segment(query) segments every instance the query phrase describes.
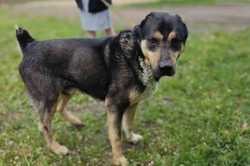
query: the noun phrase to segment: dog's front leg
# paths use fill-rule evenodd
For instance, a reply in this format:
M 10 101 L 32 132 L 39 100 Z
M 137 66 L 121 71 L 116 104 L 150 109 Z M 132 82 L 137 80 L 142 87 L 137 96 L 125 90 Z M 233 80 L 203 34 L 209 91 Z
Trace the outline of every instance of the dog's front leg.
M 121 132 L 121 128 L 122 114 L 123 114 L 121 110 L 116 109 L 115 106 L 109 106 L 107 115 L 108 125 L 108 132 L 109 138 L 112 148 L 113 159 L 112 162 L 113 165 L 128 166 L 128 162 L 126 158 L 124 156 L 122 151 Z
M 124 113 L 122 121 L 122 127 L 126 137 L 129 142 L 135 144 L 139 142 L 139 141 L 143 139 L 144 138 L 140 135 L 133 132 L 133 125 L 135 114 L 137 108 L 137 104 L 134 105 L 129 107 Z

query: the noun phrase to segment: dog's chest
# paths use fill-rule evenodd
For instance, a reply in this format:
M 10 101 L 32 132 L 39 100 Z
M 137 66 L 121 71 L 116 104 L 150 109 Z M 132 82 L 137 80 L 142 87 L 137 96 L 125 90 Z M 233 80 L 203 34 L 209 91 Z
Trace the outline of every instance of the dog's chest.
M 146 87 L 142 92 L 137 88 L 132 88 L 129 94 L 130 103 L 133 104 L 140 102 L 142 100 L 144 100 L 151 96 L 155 92 L 157 84 L 157 83 L 153 77 L 152 69 L 147 65 L 140 59 L 140 65 L 143 70 L 138 74 L 139 78 L 144 86 Z
M 141 101 L 142 101 L 148 98 L 153 95 L 154 91 L 155 92 L 157 85 L 157 83 L 153 80 L 149 82 L 148 83 L 146 87 L 142 92 L 137 88 L 135 87 L 131 89 L 129 93 L 129 97 L 130 105 L 132 105 L 140 102 Z
M 152 80 L 150 80 L 147 85 L 146 89 L 141 93 L 140 98 L 143 99 L 150 98 L 148 97 L 152 96 L 156 89 L 157 85 L 156 81 Z

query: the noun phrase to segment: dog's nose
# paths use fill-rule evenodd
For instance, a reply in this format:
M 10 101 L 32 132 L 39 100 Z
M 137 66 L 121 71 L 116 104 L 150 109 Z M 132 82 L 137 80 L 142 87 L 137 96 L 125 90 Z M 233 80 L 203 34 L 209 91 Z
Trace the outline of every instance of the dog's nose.
M 175 64 L 170 63 L 165 61 L 166 62 L 161 62 L 159 66 L 160 66 L 160 70 L 162 75 L 173 76 L 175 73 Z
M 162 75 L 171 76 L 175 75 L 175 68 L 173 67 L 168 66 L 168 67 L 161 68 L 161 73 Z
M 161 61 L 159 65 L 160 67 L 161 68 L 170 67 L 174 66 L 173 65 L 170 61 L 166 60 L 165 61 Z

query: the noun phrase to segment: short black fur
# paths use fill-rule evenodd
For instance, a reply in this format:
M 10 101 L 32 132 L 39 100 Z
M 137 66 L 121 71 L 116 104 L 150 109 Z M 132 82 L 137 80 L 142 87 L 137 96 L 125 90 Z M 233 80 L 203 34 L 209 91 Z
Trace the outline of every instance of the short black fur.
M 51 149 L 56 153 L 66 153 L 67 149 L 57 144 L 53 141 L 50 127 L 52 116 L 53 108 L 59 100 L 60 96 L 68 97 L 72 95 L 72 91 L 76 89 L 93 97 L 104 101 L 108 109 L 109 125 L 111 129 L 110 136 L 114 159 L 115 164 L 119 163 L 123 166 L 127 166 L 126 159 L 122 156 L 120 139 L 121 127 L 121 121 L 123 117 L 130 109 L 138 104 L 140 100 L 144 98 L 148 92 L 154 89 L 154 83 L 164 76 L 172 76 L 175 71 L 175 64 L 170 63 L 170 53 L 178 53 L 181 48 L 179 44 L 185 44 L 188 34 L 187 27 L 179 16 L 161 12 L 155 12 L 150 14 L 138 25 L 134 29 L 120 32 L 117 36 L 98 39 L 60 39 L 40 41 L 35 40 L 25 29 L 19 27 L 16 31 L 16 36 L 23 55 L 22 61 L 19 67 L 19 71 L 22 79 L 35 106 L 38 110 L 43 127 L 44 136 Z M 160 57 L 158 59 L 150 55 L 154 59 L 155 69 L 146 56 L 145 51 Z M 152 37 L 157 32 L 160 36 L 162 45 L 155 43 Z M 176 35 L 172 42 L 167 41 L 172 31 Z M 147 48 L 142 48 L 142 42 L 146 43 Z M 155 50 L 160 50 L 157 55 Z M 78 127 L 80 122 L 76 120 Z

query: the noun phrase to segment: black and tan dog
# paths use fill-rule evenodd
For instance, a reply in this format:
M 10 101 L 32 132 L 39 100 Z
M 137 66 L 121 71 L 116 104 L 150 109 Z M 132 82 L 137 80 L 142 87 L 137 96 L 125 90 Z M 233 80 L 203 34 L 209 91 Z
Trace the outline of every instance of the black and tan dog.
M 156 82 L 163 76 L 173 76 L 175 73 L 176 61 L 179 57 L 184 47 L 188 34 L 186 25 L 178 15 L 172 15 L 162 12 L 156 12 L 148 15 L 140 24 L 130 31 L 123 31 L 116 36 L 102 39 L 67 39 L 40 41 L 33 39 L 27 31 L 21 28 L 16 29 L 16 36 L 23 54 L 23 58 L 19 68 L 20 74 L 26 86 L 35 107 L 39 112 L 42 131 L 49 148 L 54 152 L 58 154 L 67 154 L 69 151 L 66 147 L 61 145 L 53 138 L 52 134 L 51 123 L 53 116 L 56 111 L 60 112 L 66 120 L 77 126 L 84 126 L 80 119 L 64 109 L 68 101 L 72 95 L 72 91 L 76 89 L 93 97 L 104 101 L 107 108 L 108 132 L 113 154 L 113 165 L 119 165 L 126 166 L 128 163 L 122 152 L 121 131 L 122 128 L 127 139 L 135 144 L 143 137 L 133 132 L 133 121 L 137 104 L 153 90 Z

